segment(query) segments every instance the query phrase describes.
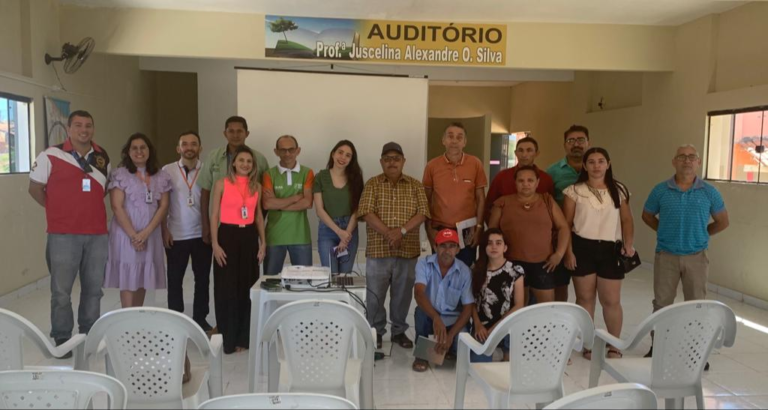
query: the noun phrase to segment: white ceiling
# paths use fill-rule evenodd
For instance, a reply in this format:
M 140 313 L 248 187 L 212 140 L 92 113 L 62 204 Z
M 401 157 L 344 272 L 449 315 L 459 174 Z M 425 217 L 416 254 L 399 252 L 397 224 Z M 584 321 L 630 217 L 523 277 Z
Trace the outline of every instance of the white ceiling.
M 748 2 L 729 0 L 61 0 L 62 4 L 101 7 L 120 7 L 255 13 L 296 16 L 425 21 L 518 22 L 596 23 L 603 24 L 670 25 L 678 25 L 709 14 L 723 12 Z

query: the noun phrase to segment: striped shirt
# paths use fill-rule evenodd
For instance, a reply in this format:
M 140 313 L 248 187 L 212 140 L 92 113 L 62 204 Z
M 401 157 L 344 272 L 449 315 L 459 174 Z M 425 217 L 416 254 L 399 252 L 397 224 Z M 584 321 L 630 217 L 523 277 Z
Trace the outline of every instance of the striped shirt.
M 677 255 L 688 255 L 698 253 L 708 248 L 709 234 L 707 228 L 711 217 L 725 210 L 725 205 L 721 195 L 716 188 L 696 177 L 693 186 L 685 191 L 680 190 L 673 177 L 668 180 L 657 185 L 651 192 L 644 206 L 644 210 L 653 215 L 658 215 L 659 221 L 656 252 L 662 251 Z

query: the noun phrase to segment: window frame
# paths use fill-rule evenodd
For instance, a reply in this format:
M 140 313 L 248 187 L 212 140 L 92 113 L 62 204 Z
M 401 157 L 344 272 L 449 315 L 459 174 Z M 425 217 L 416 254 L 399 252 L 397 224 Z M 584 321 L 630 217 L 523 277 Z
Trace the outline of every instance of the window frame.
M 0 172 L 0 177 L 25 174 L 29 174 L 32 169 L 34 161 L 33 150 L 33 136 L 34 134 L 33 129 L 34 123 L 32 115 L 33 111 L 33 98 L 10 93 L 6 92 L 0 91 L 0 98 L 28 104 L 27 105 L 27 117 L 29 121 L 28 128 L 29 162 L 30 166 L 28 171 L 18 171 Z M 11 161 L 11 149 L 10 138 L 9 141 L 9 165 Z M 10 137 L 10 118 L 8 118 L 9 135 Z
M 758 170 L 758 176 L 756 181 L 745 181 L 733 179 L 734 151 L 731 150 L 728 160 L 728 178 L 713 178 L 710 174 L 709 170 L 710 154 L 710 147 L 712 143 L 712 138 L 711 129 L 713 117 L 728 115 L 734 116 L 734 118 L 731 124 L 729 146 L 733 148 L 735 141 L 735 116 L 742 113 L 762 112 L 768 115 L 768 104 L 759 106 L 745 107 L 733 109 L 716 110 L 707 112 L 706 135 L 706 153 L 702 164 L 704 180 L 716 182 L 733 183 L 753 185 L 764 185 L 768 186 L 768 180 L 764 181 L 760 181 L 760 173 Z M 768 148 L 768 137 L 763 136 L 768 130 L 761 129 L 761 146 Z M 764 165 L 760 164 L 761 168 Z M 765 123 L 765 116 L 763 121 Z

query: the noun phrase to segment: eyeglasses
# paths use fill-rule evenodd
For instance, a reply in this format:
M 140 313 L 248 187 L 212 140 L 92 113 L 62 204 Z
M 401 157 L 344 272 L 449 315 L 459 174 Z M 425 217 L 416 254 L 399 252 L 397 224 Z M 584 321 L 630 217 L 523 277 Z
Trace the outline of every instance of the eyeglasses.
M 384 156 L 380 158 L 386 163 L 399 162 L 400 162 L 404 159 L 403 158 L 402 156 Z
M 565 140 L 566 144 L 571 145 L 573 145 L 577 143 L 581 144 L 585 144 L 588 140 L 588 138 L 584 137 L 580 137 L 576 138 L 568 138 Z
M 278 153 L 278 155 L 294 154 L 297 150 L 297 147 L 294 147 L 290 148 L 277 148 L 276 150 Z
M 680 162 L 684 162 L 687 160 L 691 162 L 693 162 L 699 159 L 699 156 L 696 154 L 691 154 L 687 155 L 683 154 L 680 154 L 675 157 L 676 160 Z

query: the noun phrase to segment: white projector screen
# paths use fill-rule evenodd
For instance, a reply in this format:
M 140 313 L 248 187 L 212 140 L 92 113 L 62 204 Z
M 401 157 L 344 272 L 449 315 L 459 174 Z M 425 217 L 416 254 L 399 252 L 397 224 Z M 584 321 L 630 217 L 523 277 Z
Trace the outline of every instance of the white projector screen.
M 251 135 L 247 141 L 249 146 L 263 153 L 274 167 L 280 159 L 274 154 L 276 138 L 287 133 L 296 137 L 302 150 L 297 161 L 317 172 L 326 167 L 330 151 L 339 140 L 348 139 L 354 143 L 358 152 L 358 159 L 366 180 L 382 172 L 379 160 L 383 145 L 393 140 L 402 146 L 406 159 L 404 173 L 420 180 L 426 163 L 428 83 L 426 79 L 252 70 L 240 69 L 238 73 L 238 114 L 248 119 Z M 313 209 L 308 211 L 312 234 L 312 245 L 316 249 L 318 219 Z M 366 247 L 365 229 L 360 229 L 360 251 Z

